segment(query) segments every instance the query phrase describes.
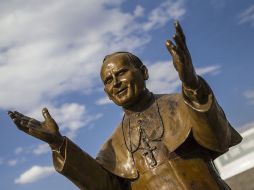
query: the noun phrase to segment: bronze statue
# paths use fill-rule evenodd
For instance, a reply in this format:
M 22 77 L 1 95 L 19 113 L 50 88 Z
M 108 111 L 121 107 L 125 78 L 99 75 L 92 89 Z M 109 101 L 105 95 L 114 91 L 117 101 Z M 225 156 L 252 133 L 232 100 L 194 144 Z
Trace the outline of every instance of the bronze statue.
M 90 190 L 220 190 L 230 189 L 220 177 L 213 164 L 214 159 L 227 151 L 232 146 L 237 144 L 241 141 L 241 137 L 231 126 L 208 85 L 202 78 L 195 73 L 190 54 L 186 45 L 185 37 L 180 25 L 177 21 L 175 25 L 176 32 L 173 38 L 176 44 L 167 39 L 166 46 L 173 58 L 173 63 L 182 82 L 182 94 L 153 94 L 146 87 L 145 81 L 149 78 L 148 71 L 139 58 L 129 52 L 117 52 L 105 57 L 101 70 L 101 78 L 104 84 L 104 90 L 110 99 L 124 110 L 124 115 L 121 122 L 112 135 L 106 142 L 95 159 L 91 157 L 66 137 L 61 136 L 56 123 L 45 107 L 42 111 L 45 121 L 41 123 L 18 112 L 9 112 L 10 116 L 19 129 L 24 132 L 48 143 L 52 150 L 55 169 L 69 179 L 81 189 Z

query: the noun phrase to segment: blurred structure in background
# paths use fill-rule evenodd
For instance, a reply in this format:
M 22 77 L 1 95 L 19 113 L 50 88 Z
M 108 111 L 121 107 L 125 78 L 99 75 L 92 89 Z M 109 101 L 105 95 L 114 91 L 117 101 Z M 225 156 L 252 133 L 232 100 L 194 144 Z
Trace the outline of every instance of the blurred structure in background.
M 234 147 L 230 148 L 230 151 L 224 154 L 215 160 L 215 164 L 220 173 L 222 180 L 223 178 L 232 189 L 233 190 L 254 190 L 254 125 L 251 126 L 248 126 L 248 127 L 241 130 L 240 132 L 243 138 L 242 142 Z

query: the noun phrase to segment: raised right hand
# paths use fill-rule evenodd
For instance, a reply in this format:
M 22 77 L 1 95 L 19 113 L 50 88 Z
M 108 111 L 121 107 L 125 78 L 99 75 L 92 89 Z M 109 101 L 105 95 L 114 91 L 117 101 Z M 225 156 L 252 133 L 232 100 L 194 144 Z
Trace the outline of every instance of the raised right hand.
M 179 22 L 177 22 L 179 21 L 175 22 L 175 28 L 176 32 L 174 36 L 173 37 L 175 44 L 170 40 L 166 40 L 166 46 L 172 57 L 174 66 L 178 73 L 180 79 L 185 87 L 189 88 L 194 90 L 198 88 L 199 86 L 198 76 L 196 74 L 194 66 L 193 67 L 191 56 L 188 49 L 186 42 L 185 36 L 181 26 Z
M 57 125 L 55 121 L 51 116 L 48 111 L 47 108 L 43 108 L 42 113 L 43 116 L 45 120 L 41 122 L 37 120 L 26 116 L 16 111 L 13 112 L 11 111 L 8 112 L 9 115 L 17 127 L 17 128 L 30 135 L 47 143 L 52 147 L 50 148 L 58 148 L 61 144 L 63 142 L 63 138 L 59 131 L 58 125 Z

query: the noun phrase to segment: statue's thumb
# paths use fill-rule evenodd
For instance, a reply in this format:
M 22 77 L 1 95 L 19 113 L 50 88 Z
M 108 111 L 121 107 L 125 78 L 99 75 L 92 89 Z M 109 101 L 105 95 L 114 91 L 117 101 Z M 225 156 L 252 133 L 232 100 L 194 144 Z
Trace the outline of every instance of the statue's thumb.
M 45 120 L 47 120 L 52 119 L 52 118 L 47 108 L 43 108 L 42 110 L 42 114 Z

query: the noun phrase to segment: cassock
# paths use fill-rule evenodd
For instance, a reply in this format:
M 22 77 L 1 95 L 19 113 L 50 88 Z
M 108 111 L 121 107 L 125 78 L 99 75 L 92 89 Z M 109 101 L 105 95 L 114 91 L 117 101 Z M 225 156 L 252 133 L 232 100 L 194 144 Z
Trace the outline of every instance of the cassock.
M 226 190 L 230 189 L 227 185 L 220 177 L 213 163 L 213 160 L 227 151 L 230 147 L 239 143 L 242 138 L 234 128 L 229 123 L 222 109 L 217 102 L 210 88 L 204 80 L 200 77 L 200 86 L 197 90 L 193 90 L 183 87 L 182 94 L 159 94 L 151 95 L 150 98 L 142 100 L 141 109 L 134 111 L 125 110 L 125 114 L 120 124 L 115 130 L 112 135 L 105 143 L 95 159 L 90 156 L 66 137 L 60 151 L 53 151 L 53 162 L 56 170 L 65 176 L 81 189 L 88 190 Z

